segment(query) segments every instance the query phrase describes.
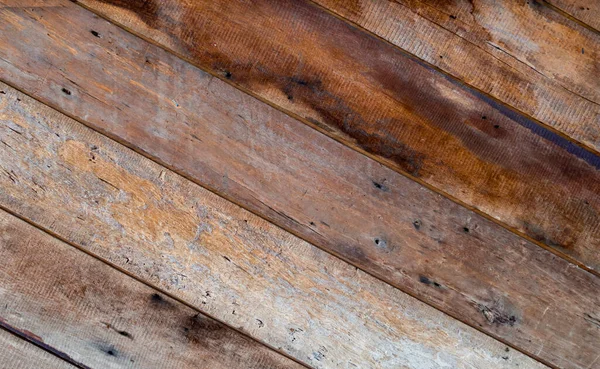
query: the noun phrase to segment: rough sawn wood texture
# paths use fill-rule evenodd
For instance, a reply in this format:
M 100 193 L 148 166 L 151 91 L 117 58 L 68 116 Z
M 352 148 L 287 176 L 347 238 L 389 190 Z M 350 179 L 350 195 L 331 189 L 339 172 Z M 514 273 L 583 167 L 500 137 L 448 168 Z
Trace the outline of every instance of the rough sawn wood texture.
M 285 369 L 300 369 L 305 367 L 256 342 L 145 285 L 22 221 L 0 210 L 0 302 L 0 321 L 17 330 L 35 335 L 36 339 L 89 368 L 135 368 Z
M 170 0 L 164 1 L 78 0 L 82 4 L 173 51 L 188 60 L 317 127 L 327 134 L 401 172 L 405 173 L 545 245 L 571 257 L 591 269 L 600 268 L 600 172 L 600 158 L 534 121 L 440 73 L 388 43 L 372 36 L 327 13 L 307 0 L 293 1 L 194 1 Z M 569 119 L 584 130 L 597 130 L 600 122 L 599 105 L 595 103 L 580 109 L 577 104 L 552 98 L 550 104 L 558 104 L 562 111 L 576 110 Z M 577 54 L 587 61 L 586 69 L 598 67 L 596 55 L 598 37 L 589 43 L 588 55 Z M 595 84 L 588 89 L 596 92 L 599 73 L 585 73 L 576 80 Z M 526 87 L 543 93 L 545 86 L 528 83 Z
M 3 142 L 0 146 L 0 178 L 3 190 L 0 194 L 0 205 L 40 227 L 186 302 L 198 309 L 315 368 L 434 368 L 446 366 L 456 368 L 544 368 L 542 364 L 472 328 L 413 298 L 284 231 L 76 122 L 6 87 L 0 97 Z M 493 318 L 494 309 L 487 313 Z

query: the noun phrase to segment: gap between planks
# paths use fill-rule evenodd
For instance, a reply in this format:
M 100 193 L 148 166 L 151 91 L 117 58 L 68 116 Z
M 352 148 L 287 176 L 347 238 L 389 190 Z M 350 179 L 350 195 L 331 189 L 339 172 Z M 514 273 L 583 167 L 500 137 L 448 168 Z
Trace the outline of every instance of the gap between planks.
M 599 30 L 588 24 L 585 21 L 581 20 L 573 15 L 553 4 L 550 1 L 546 0 L 541 0 L 545 6 L 546 5 L 549 8 L 560 14 L 564 17 L 576 23 L 594 33 L 600 35 L 600 30 Z
M 4 346 L 4 344 L 12 345 L 11 356 L 7 359 L 14 365 L 18 365 L 18 369 L 28 368 L 27 369 L 39 368 L 44 364 L 43 368 L 66 369 L 76 368 L 83 369 L 90 369 L 90 368 L 76 364 L 59 356 L 55 353 L 44 348 L 22 337 L 22 335 L 6 327 L 0 321 L 0 359 L 9 352 Z M 0 367 L 8 369 L 8 367 L 4 366 L 7 362 L 1 361 Z M 20 354 L 14 355 L 15 352 L 19 352 Z
M 400 51 L 404 54 L 419 61 L 434 70 L 444 75 L 453 80 L 458 84 L 474 90 L 505 108 L 525 117 L 555 134 L 595 155 L 600 156 L 600 151 L 575 139 L 525 112 L 505 102 L 485 91 L 445 71 L 441 68 L 427 61 L 415 54 L 395 44 L 352 20 L 348 19 L 319 3 L 313 0 L 307 0 L 318 8 L 334 17 L 343 21 Z M 109 18 L 95 12 L 94 9 L 87 6 L 76 0 L 75 3 L 89 10 L 133 34 L 144 39 L 149 42 L 147 39 L 124 26 L 117 23 Z M 546 0 L 542 0 L 549 7 L 560 13 L 564 13 L 550 4 Z M 400 173 L 420 183 L 422 181 L 407 173 Z M 444 193 L 443 191 L 431 189 L 449 198 L 454 199 L 452 195 Z M 458 198 L 452 201 L 454 201 L 467 208 L 471 208 L 471 206 L 463 203 Z M 323 130 L 300 117 L 301 118 L 295 118 L 303 121 L 321 131 Z M 234 83 L 217 74 L 215 76 L 220 78 L 226 82 L 236 86 L 238 88 Z M 165 48 L 168 51 L 183 59 L 187 59 L 175 52 Z M 283 107 L 278 109 L 289 115 L 294 115 L 294 113 L 285 111 Z M 204 69 L 190 60 L 186 60 L 199 68 Z M 578 96 L 597 105 L 598 104 L 584 97 Z M 370 157 L 372 156 L 368 153 L 362 153 Z M 571 19 L 565 12 L 564 16 Z M 429 187 L 430 185 L 423 183 L 424 186 Z M 477 212 L 481 212 L 479 210 L 471 209 Z M 373 157 L 374 160 L 381 161 L 374 157 Z M 211 73 L 208 69 L 204 71 Z M 504 227 L 510 229 L 509 225 Z M 515 230 L 514 233 L 521 233 Z M 247 93 L 252 95 L 252 91 Z
M 81 369 L 92 369 L 85 365 L 78 362 L 72 358 L 68 355 L 44 343 L 33 334 L 29 334 L 9 325 L 0 319 L 0 330 L 6 332 L 11 335 L 22 341 L 35 347 L 55 357 L 63 362 L 70 364 L 75 367 Z

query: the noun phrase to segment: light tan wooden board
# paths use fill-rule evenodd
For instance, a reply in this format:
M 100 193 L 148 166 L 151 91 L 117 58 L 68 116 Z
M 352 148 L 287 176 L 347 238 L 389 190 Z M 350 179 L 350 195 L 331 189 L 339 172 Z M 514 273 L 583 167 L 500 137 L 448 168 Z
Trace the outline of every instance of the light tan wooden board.
M 0 155 L 1 180 L 0 205 L 140 278 L 165 290 L 199 309 L 316 368 L 543 368 L 536 361 L 461 323 L 280 229 L 72 120 L 4 86 L 0 101 L 1 136 Z
M 20 76 L 19 85 L 45 101 L 50 102 L 91 125 L 134 143 L 138 150 L 169 164 L 204 185 L 239 201 L 249 208 L 381 277 L 435 306 L 546 361 L 585 367 L 595 358 L 598 331 L 585 314 L 597 315 L 598 282 L 590 275 L 513 234 L 320 134 L 165 53 L 139 41 L 114 27 L 91 17 L 83 18 L 82 42 L 63 42 L 73 49 L 93 45 L 98 38 L 85 29 L 95 30 L 111 48 L 76 52 L 81 61 L 71 57 L 56 58 L 56 48 L 39 56 L 40 60 L 64 61 L 70 73 L 30 60 L 25 75 L 8 64 L 6 77 Z M 73 5 L 60 11 L 71 23 L 88 13 Z M 42 18 L 48 23 L 63 24 L 62 17 L 54 22 L 50 12 Z M 549 305 L 551 314 L 561 315 L 561 319 L 553 319 L 546 310 Z M 581 301 L 580 294 L 591 296 L 593 300 Z M 173 99 L 174 90 L 182 93 Z M 72 15 L 68 9 L 80 9 Z M 60 39 L 62 33 L 51 33 Z
M 563 254 L 592 269 L 600 268 L 600 157 L 587 151 L 549 129 L 453 79 L 395 47 L 335 17 L 307 0 L 256 1 L 252 3 L 221 0 L 188 2 L 181 0 L 151 1 L 81 0 L 87 7 L 161 45 L 206 70 L 294 115 L 347 145 L 494 219 L 503 225 Z M 573 120 L 587 129 L 599 128 L 598 112 L 584 112 L 569 101 L 552 99 L 551 105 L 562 112 L 574 111 Z M 519 94 L 524 91 L 543 92 L 547 90 L 527 82 L 513 89 Z M 489 68 L 469 65 L 467 70 L 487 75 Z M 495 86 L 505 80 L 503 73 L 496 73 L 490 81 Z M 426 31 L 407 34 L 407 40 L 415 40 Z M 107 40 L 92 40 L 94 44 L 105 45 Z M 377 14 L 394 13 L 380 8 Z M 272 201 L 262 201 L 274 208 Z M 180 92 L 179 99 L 189 95 Z M 525 74 L 536 75 L 528 69 Z
M 0 210 L 0 320 L 18 330 L 32 333 L 42 342 L 67 355 L 78 363 L 91 368 L 198 368 L 227 369 L 240 368 L 255 369 L 304 368 L 295 362 L 143 284 L 24 222 Z
M 76 367 L 22 339 L 0 328 L 0 369 L 75 369 Z

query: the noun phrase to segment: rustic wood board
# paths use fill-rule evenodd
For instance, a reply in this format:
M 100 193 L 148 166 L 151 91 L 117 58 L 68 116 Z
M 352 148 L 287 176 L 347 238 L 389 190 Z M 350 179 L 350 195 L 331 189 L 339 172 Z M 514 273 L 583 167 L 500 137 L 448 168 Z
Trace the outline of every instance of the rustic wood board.
M 349 149 L 156 48 L 139 42 L 114 26 L 89 16 L 73 4 L 59 10 L 69 22 L 70 28 L 78 18 L 86 25 L 81 32 L 69 32 L 82 36 L 82 41 L 58 41 L 75 50 L 78 58 L 65 56 L 65 62 L 55 55 L 61 50 L 46 47 L 41 64 L 29 59 L 26 74 L 5 63 L 5 77 L 30 76 L 18 80 L 20 86 L 39 98 L 128 143 L 156 160 L 167 164 L 207 187 L 236 200 L 253 211 L 295 232 L 444 311 L 549 362 L 567 362 L 572 367 L 586 367 L 595 357 L 598 329 L 584 317 L 598 315 L 598 282 L 592 276 L 494 224 Z M 46 10 L 38 9 L 47 24 L 65 22 Z M 110 47 L 110 52 L 96 48 L 93 40 L 99 38 L 84 29 L 96 32 Z M 555 306 L 554 301 L 573 301 L 564 305 L 580 306 L 570 310 Z M 544 312 L 549 305 L 551 314 L 562 314 L 556 321 Z M 62 72 L 47 66 L 47 62 L 64 66 Z M 588 294 L 593 300 L 579 301 L 579 293 Z M 51 37 L 63 40 L 60 32 L 53 32 Z M 189 95 L 174 96 L 174 91 L 182 91 Z M 35 22 L 25 28 L 35 31 Z M 93 49 L 84 51 L 85 45 L 92 45 Z M 537 324 L 543 315 L 545 324 Z M 20 55 L 15 48 L 10 55 Z M 556 288 L 556 280 L 564 281 Z
M 0 368 L 5 369 L 37 369 L 41 368 L 46 369 L 76 369 L 76 367 L 20 338 L 0 328 Z
M 596 151 L 600 151 L 600 35 L 590 31 L 550 9 L 541 1 L 454 0 L 450 1 L 388 0 L 314 0 L 315 2 L 424 60 L 447 73 L 586 145 Z
M 600 31 L 600 2 L 596 0 L 546 0 L 552 5 L 597 31 Z
M 323 131 L 391 167 L 405 173 L 492 217 L 506 226 L 573 258 L 591 269 L 600 268 L 600 192 L 599 157 L 575 145 L 563 137 L 470 89 L 408 56 L 393 46 L 347 24 L 306 1 L 258 1 L 252 4 L 239 1 L 203 1 L 189 2 L 178 0 L 157 1 L 81 0 L 83 4 L 240 87 L 320 127 Z M 591 131 L 600 127 L 598 112 L 577 110 L 572 117 Z M 552 101 L 563 110 L 570 111 L 572 104 Z M 177 100 L 190 95 L 172 91 L 171 98 Z M 535 86 L 529 85 L 529 90 L 546 91 Z M 106 45 L 107 40 L 96 40 L 95 44 Z
M 0 210 L 0 302 L 0 320 L 17 330 L 34 334 L 38 340 L 67 355 L 78 363 L 91 368 L 153 368 L 257 368 L 304 368 L 295 362 L 143 284 L 20 220 Z
M 113 141 L 7 87 L 2 87 L 0 97 L 1 144 L 0 149 L 1 184 L 0 205 L 63 239 L 169 293 L 202 311 L 315 368 L 524 368 L 544 368 L 541 364 L 519 352 L 411 297 L 183 178 Z M 497 320 L 502 318 L 493 307 L 485 314 Z M 548 317 L 563 313 L 561 307 L 550 309 Z M 562 296 L 559 285 L 552 286 L 558 296 Z M 574 272 L 575 268 L 566 268 L 564 277 Z M 573 294 L 586 294 L 585 290 L 577 289 Z M 554 343 L 544 340 L 544 344 L 554 347 Z M 510 323 L 500 329 L 511 330 Z

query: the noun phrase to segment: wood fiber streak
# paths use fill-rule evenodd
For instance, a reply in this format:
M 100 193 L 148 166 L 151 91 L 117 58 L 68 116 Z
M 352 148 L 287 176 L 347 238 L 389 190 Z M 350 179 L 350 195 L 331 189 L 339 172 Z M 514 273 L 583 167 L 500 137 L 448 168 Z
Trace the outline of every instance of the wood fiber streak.
M 600 152 L 600 36 L 550 9 L 542 1 L 446 0 L 442 1 L 394 0 L 314 0 L 318 4 L 359 25 L 472 86 L 517 109 L 595 150 Z
M 585 314 L 598 315 L 598 282 L 593 276 L 487 220 L 319 133 L 159 49 L 139 40 L 70 3 L 55 10 L 36 7 L 34 19 L 43 15 L 45 27 L 27 17 L 7 17 L 27 34 L 8 32 L 13 48 L 3 57 L 24 60 L 28 63 L 0 63 L 0 77 L 10 80 L 35 96 L 104 131 L 177 170 L 201 184 L 240 203 L 245 207 L 282 226 L 452 315 L 548 361 L 575 368 L 588 366 L 597 352 L 598 328 L 585 319 Z M 169 237 L 158 227 L 153 234 L 168 244 Z M 153 207 L 145 211 L 156 217 L 163 213 Z M 15 48 L 24 42 L 27 52 Z M 132 211 L 129 205 L 123 208 L 127 215 Z M 59 28 L 69 19 L 68 29 Z M 27 40 L 43 43 L 34 47 Z M 561 314 L 561 319 L 552 319 L 553 314 Z M 176 228 L 179 221 L 166 224 Z M 588 296 L 584 304 L 579 295 Z M 543 314 L 550 305 L 550 315 Z
M 37 369 L 41 368 L 48 369 L 76 369 L 76 367 L 66 362 L 14 335 L 0 328 L 0 368 L 7 369 Z
M 187 302 L 201 311 L 233 326 L 315 368 L 539 368 L 544 366 L 521 353 L 405 294 L 162 167 L 70 119 L 3 86 L 4 94 L 0 94 L 0 119 L 4 144 L 0 145 L 1 205 L 66 240 Z M 503 320 L 502 315 L 495 317 L 498 307 L 491 306 L 490 318 Z M 571 274 L 576 270 L 568 267 L 565 272 Z
M 157 1 L 79 0 L 86 6 L 172 50 L 183 57 L 276 105 L 301 117 L 336 139 L 362 151 L 394 169 L 408 174 L 513 228 L 593 269 L 600 268 L 600 158 L 581 148 L 555 133 L 432 69 L 389 44 L 355 28 L 306 1 L 210 1 L 187 2 L 178 0 Z M 595 112 L 583 111 L 575 105 L 552 99 L 556 108 L 569 112 L 574 109 L 572 117 L 583 130 L 597 130 L 600 125 L 599 105 L 592 103 Z M 597 92 L 598 74 L 589 72 L 585 75 L 587 90 Z M 525 88 L 526 94 L 545 93 L 545 88 L 525 82 L 514 90 Z M 596 46 L 593 42 L 585 55 L 578 54 L 582 60 L 597 60 Z M 487 73 L 486 66 L 470 69 Z M 418 48 L 426 48 L 429 43 L 423 41 Z M 585 62 L 584 69 L 596 64 Z M 173 91 L 172 98 L 177 99 L 178 92 Z M 537 74 L 528 68 L 527 74 Z
M 91 368 L 153 368 L 252 368 L 271 369 L 304 367 L 231 329 L 165 296 L 101 262 L 63 243 L 5 212 L 0 212 L 0 302 L 0 320 L 22 331 L 33 332 L 39 340 L 64 353 L 77 362 Z
M 596 0 L 544 0 L 546 1 L 574 18 L 600 32 L 600 2 Z

